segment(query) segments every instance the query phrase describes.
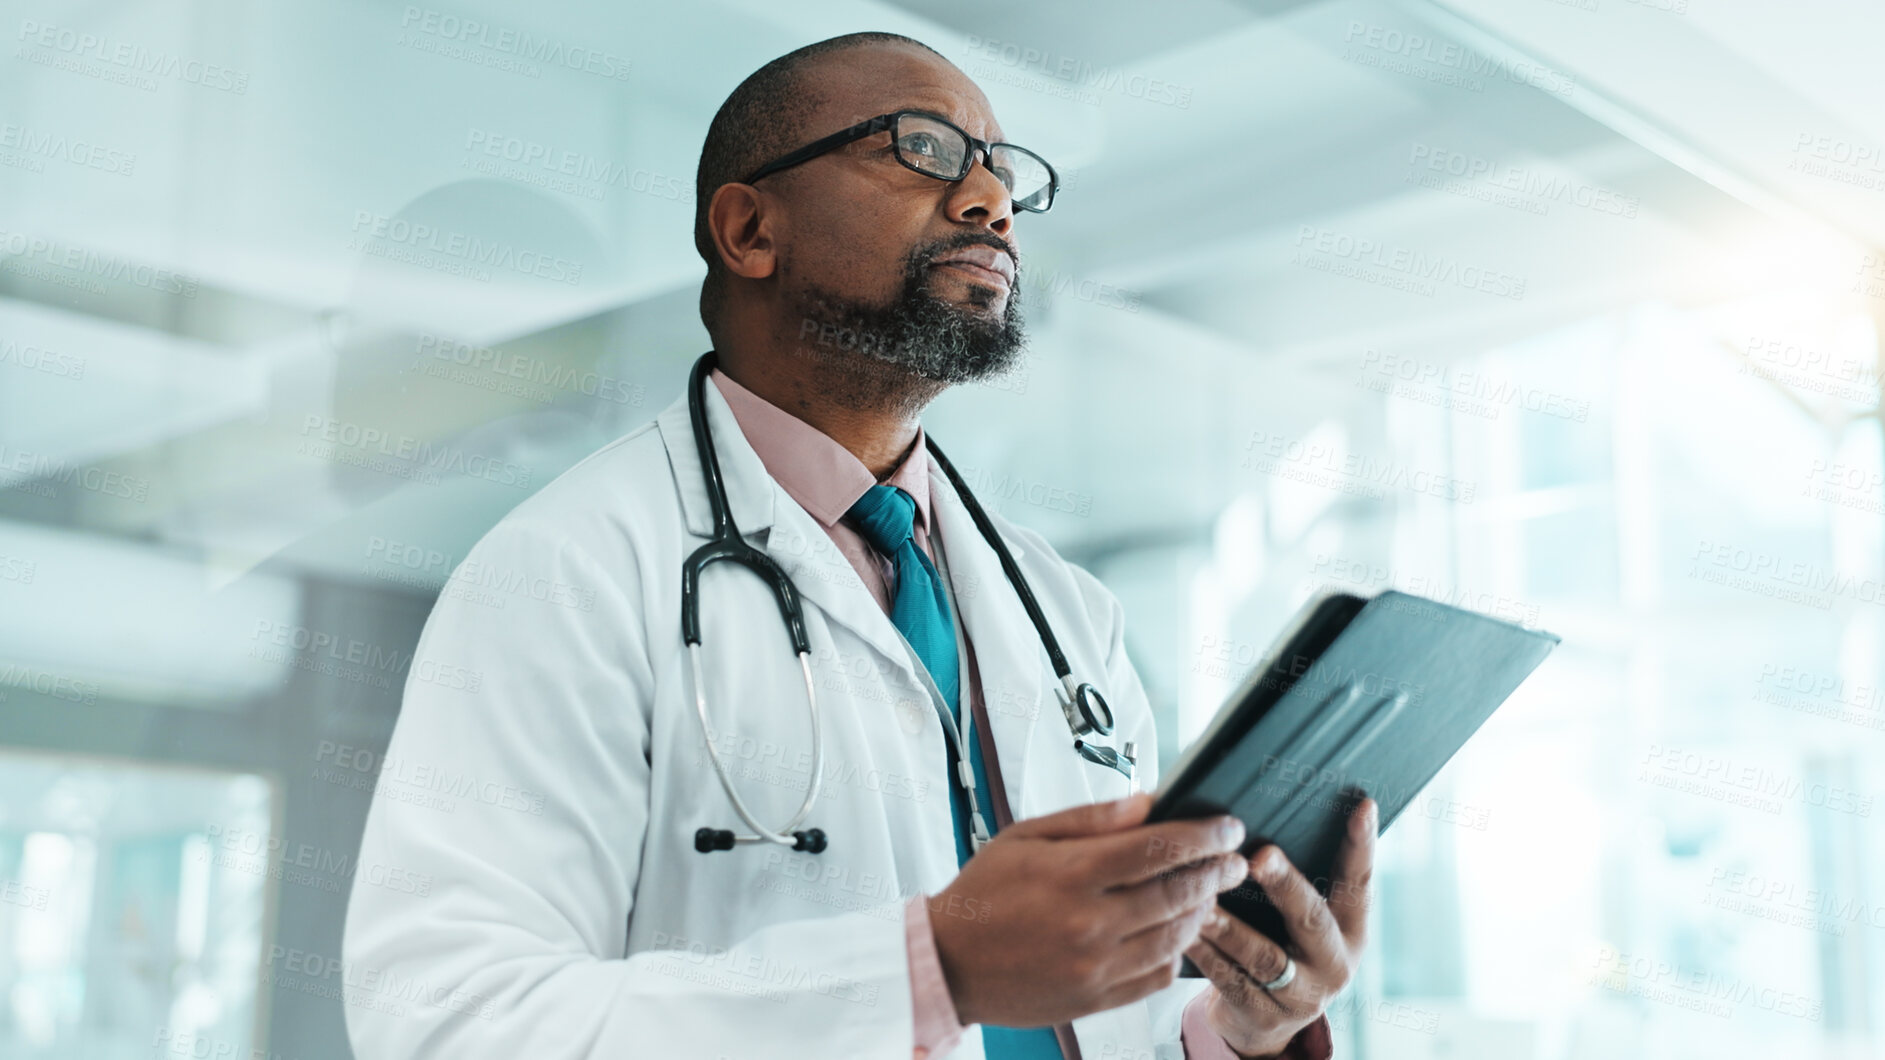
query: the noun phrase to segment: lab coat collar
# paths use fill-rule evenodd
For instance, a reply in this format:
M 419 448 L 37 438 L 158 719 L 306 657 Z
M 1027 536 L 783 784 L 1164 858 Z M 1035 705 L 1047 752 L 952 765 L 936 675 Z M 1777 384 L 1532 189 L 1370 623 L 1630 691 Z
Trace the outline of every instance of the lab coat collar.
M 1048 666 L 1040 641 L 994 550 L 983 537 L 939 463 L 925 451 L 932 493 L 931 518 L 942 539 L 954 602 L 972 645 L 1011 810 L 1017 820 L 1032 815 L 1024 799 L 1027 757 L 1039 713 L 1059 706 L 1042 702 Z M 921 687 L 901 635 L 840 553 L 830 546 L 828 534 L 767 472 L 716 386 L 706 386 L 706 409 L 734 522 L 749 540 L 764 530 L 766 552 L 791 576 L 801 596 L 815 604 L 829 619 L 850 629 Z M 675 477 L 686 527 L 693 534 L 704 538 L 712 533 L 711 509 L 684 393 L 656 419 Z M 1027 552 L 1011 532 L 1003 539 L 1018 564 Z
M 830 620 L 848 628 L 894 664 L 907 669 L 911 665 L 897 630 L 821 525 L 772 478 L 716 386 L 705 386 L 706 412 L 727 494 L 728 511 L 742 535 L 776 562 L 792 580 L 800 596 L 816 605 Z M 694 440 L 685 392 L 656 419 L 675 475 L 686 528 L 693 534 L 704 538 L 712 534 L 712 511 L 700 458 Z M 920 685 L 912 671 L 909 683 Z M 764 534 L 763 546 L 755 539 Z
M 742 534 L 749 537 L 773 526 L 776 487 L 716 386 L 704 386 L 707 416 L 726 491 L 729 513 Z M 712 512 L 703 469 L 692 431 L 686 390 L 656 418 L 675 478 L 687 531 L 704 538 L 712 534 Z

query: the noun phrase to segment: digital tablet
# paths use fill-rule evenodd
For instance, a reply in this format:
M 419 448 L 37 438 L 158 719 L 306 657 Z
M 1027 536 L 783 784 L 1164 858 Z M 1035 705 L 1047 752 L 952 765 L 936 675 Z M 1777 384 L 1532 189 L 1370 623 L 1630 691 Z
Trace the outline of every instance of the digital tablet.
M 1348 815 L 1363 795 L 1376 799 L 1383 833 L 1438 772 L 1560 641 L 1557 635 L 1391 589 L 1370 598 L 1327 592 L 1309 602 L 1159 785 L 1149 821 L 1233 814 L 1246 824 L 1245 856 L 1267 843 L 1277 844 L 1293 864 L 1327 896 Z M 1225 911 L 1289 947 L 1283 918 L 1252 880 L 1218 898 Z M 1182 974 L 1200 974 L 1187 959 Z

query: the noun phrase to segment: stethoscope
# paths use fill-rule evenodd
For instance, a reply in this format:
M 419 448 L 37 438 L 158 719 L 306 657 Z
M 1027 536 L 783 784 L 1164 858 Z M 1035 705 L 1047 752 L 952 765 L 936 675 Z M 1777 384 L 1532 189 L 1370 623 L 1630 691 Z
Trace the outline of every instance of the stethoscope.
M 822 775 L 822 740 L 810 651 L 798 591 L 789 576 L 769 556 L 747 544 L 733 522 L 705 410 L 704 389 L 715 362 L 714 350 L 698 358 L 689 381 L 689 414 L 713 516 L 713 537 L 685 560 L 682 573 L 682 630 L 694 678 L 695 706 L 711 762 L 734 809 L 754 834 L 738 835 L 731 830 L 702 827 L 695 834 L 696 851 L 731 850 L 736 843 L 771 842 L 816 855 L 826 848 L 827 838 L 820 828 L 801 829 L 818 797 Z M 775 832 L 761 824 L 741 799 L 711 737 L 702 671 L 698 587 L 702 570 L 721 559 L 744 564 L 772 589 L 801 666 L 811 718 L 813 748 L 809 786 L 797 813 Z M 1074 749 L 1086 760 L 1118 770 L 1131 780 L 1136 762 L 1135 743 L 1127 741 L 1120 750 L 1091 741 L 1087 734 L 1112 735 L 1115 720 L 1102 695 L 1091 683 L 1077 682 L 1024 576 L 990 520 L 948 460 L 926 432 L 927 447 L 955 489 L 984 539 L 992 547 L 1036 630 L 1062 686 L 1055 694 L 1074 737 Z M 956 753 L 956 781 L 967 792 L 975 850 L 989 839 L 961 732 L 945 708 L 937 710 Z

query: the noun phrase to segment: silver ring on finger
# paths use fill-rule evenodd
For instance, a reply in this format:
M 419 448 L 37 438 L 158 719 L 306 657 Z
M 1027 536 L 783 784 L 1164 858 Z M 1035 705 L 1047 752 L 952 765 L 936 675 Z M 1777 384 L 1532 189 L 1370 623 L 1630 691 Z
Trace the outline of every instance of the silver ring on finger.
M 1296 976 L 1297 968 L 1294 960 L 1286 955 L 1285 966 L 1276 978 L 1267 982 L 1259 983 L 1260 988 L 1267 992 L 1274 992 L 1285 988 L 1293 982 Z

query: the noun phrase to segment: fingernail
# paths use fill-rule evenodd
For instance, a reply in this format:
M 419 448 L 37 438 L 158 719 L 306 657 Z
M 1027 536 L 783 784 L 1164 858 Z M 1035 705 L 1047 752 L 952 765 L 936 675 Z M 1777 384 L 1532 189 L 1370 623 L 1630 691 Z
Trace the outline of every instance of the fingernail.
M 1273 880 L 1281 875 L 1283 867 L 1282 863 L 1283 859 L 1279 849 L 1273 846 L 1266 849 L 1259 857 L 1257 867 L 1257 872 L 1260 878 L 1267 880 Z
M 1208 929 L 1215 934 L 1221 933 L 1227 929 L 1229 921 L 1227 917 L 1219 910 L 1214 909 L 1208 920 Z
M 1223 845 L 1229 849 L 1235 849 L 1240 846 L 1246 836 L 1245 827 L 1239 818 L 1229 817 L 1220 826 L 1220 838 Z
M 1249 874 L 1249 863 L 1240 857 L 1227 857 L 1225 861 L 1225 882 L 1232 886 L 1240 884 Z

